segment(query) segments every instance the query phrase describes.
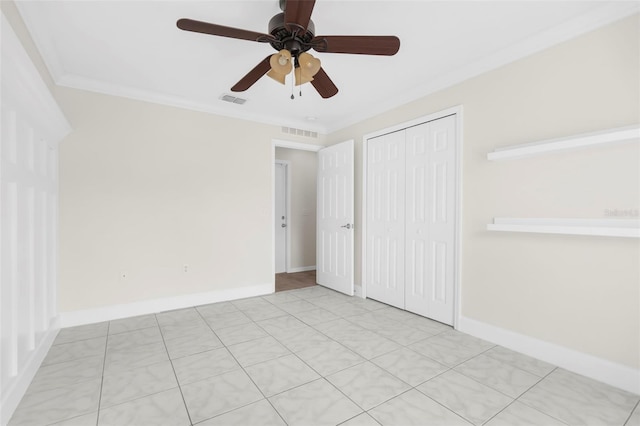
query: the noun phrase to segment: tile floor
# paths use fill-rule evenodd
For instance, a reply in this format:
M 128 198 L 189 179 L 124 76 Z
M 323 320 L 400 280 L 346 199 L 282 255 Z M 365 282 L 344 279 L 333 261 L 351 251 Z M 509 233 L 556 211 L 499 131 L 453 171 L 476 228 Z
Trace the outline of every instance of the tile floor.
M 9 426 L 26 425 L 207 426 L 220 425 L 490 425 L 640 425 L 639 397 L 456 331 L 442 324 L 369 300 L 348 297 L 318 286 L 264 296 L 72 328 L 62 329 L 11 421 Z

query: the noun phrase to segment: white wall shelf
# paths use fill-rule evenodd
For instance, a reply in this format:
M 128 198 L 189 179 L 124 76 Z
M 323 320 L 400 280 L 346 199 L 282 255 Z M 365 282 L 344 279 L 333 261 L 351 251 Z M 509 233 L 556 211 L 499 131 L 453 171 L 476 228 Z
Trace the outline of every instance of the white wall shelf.
M 494 223 L 487 225 L 487 230 L 494 231 L 522 232 L 537 233 L 602 236 L 623 237 L 640 238 L 640 219 L 571 219 L 539 218 L 494 218 Z
M 587 133 L 564 138 L 549 140 L 526 144 L 516 145 L 497 149 L 487 154 L 488 160 L 500 160 L 521 158 L 541 154 L 595 145 L 640 139 L 640 125 L 634 125 L 625 127 L 612 129 L 591 133 Z

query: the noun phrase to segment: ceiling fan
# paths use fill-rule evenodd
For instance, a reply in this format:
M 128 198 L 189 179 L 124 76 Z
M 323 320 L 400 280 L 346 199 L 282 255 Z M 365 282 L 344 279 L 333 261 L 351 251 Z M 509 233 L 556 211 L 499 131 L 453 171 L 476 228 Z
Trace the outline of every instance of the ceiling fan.
M 328 36 L 316 36 L 314 22 L 310 19 L 316 0 L 279 0 L 280 7 L 283 12 L 272 17 L 268 24 L 269 34 L 230 27 L 189 19 L 178 19 L 177 26 L 182 30 L 270 44 L 278 52 L 268 56 L 250 71 L 230 89 L 235 92 L 246 91 L 265 74 L 284 85 L 286 75 L 293 70 L 296 86 L 310 82 L 323 98 L 329 98 L 337 94 L 338 89 L 322 68 L 319 60 L 306 52 L 311 49 L 319 52 L 392 56 L 399 50 L 400 40 L 395 36 L 338 35 Z

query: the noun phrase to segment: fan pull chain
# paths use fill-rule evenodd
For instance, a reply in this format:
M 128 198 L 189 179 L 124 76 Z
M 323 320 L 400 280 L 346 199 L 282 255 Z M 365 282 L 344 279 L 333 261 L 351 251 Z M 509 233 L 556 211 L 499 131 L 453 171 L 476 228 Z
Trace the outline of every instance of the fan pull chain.
M 293 100 L 295 99 L 294 94 L 294 76 L 292 76 L 291 81 L 291 87 L 292 91 L 291 96 L 291 100 Z M 294 71 L 295 73 L 295 70 Z

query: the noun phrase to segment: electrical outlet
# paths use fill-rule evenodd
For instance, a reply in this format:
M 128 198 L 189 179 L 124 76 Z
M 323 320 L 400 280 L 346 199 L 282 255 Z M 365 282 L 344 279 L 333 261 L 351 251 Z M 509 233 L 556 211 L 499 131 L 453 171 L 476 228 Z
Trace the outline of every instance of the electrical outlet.
M 183 267 L 183 271 L 184 273 L 188 273 L 189 271 L 189 266 L 188 264 L 184 264 Z

